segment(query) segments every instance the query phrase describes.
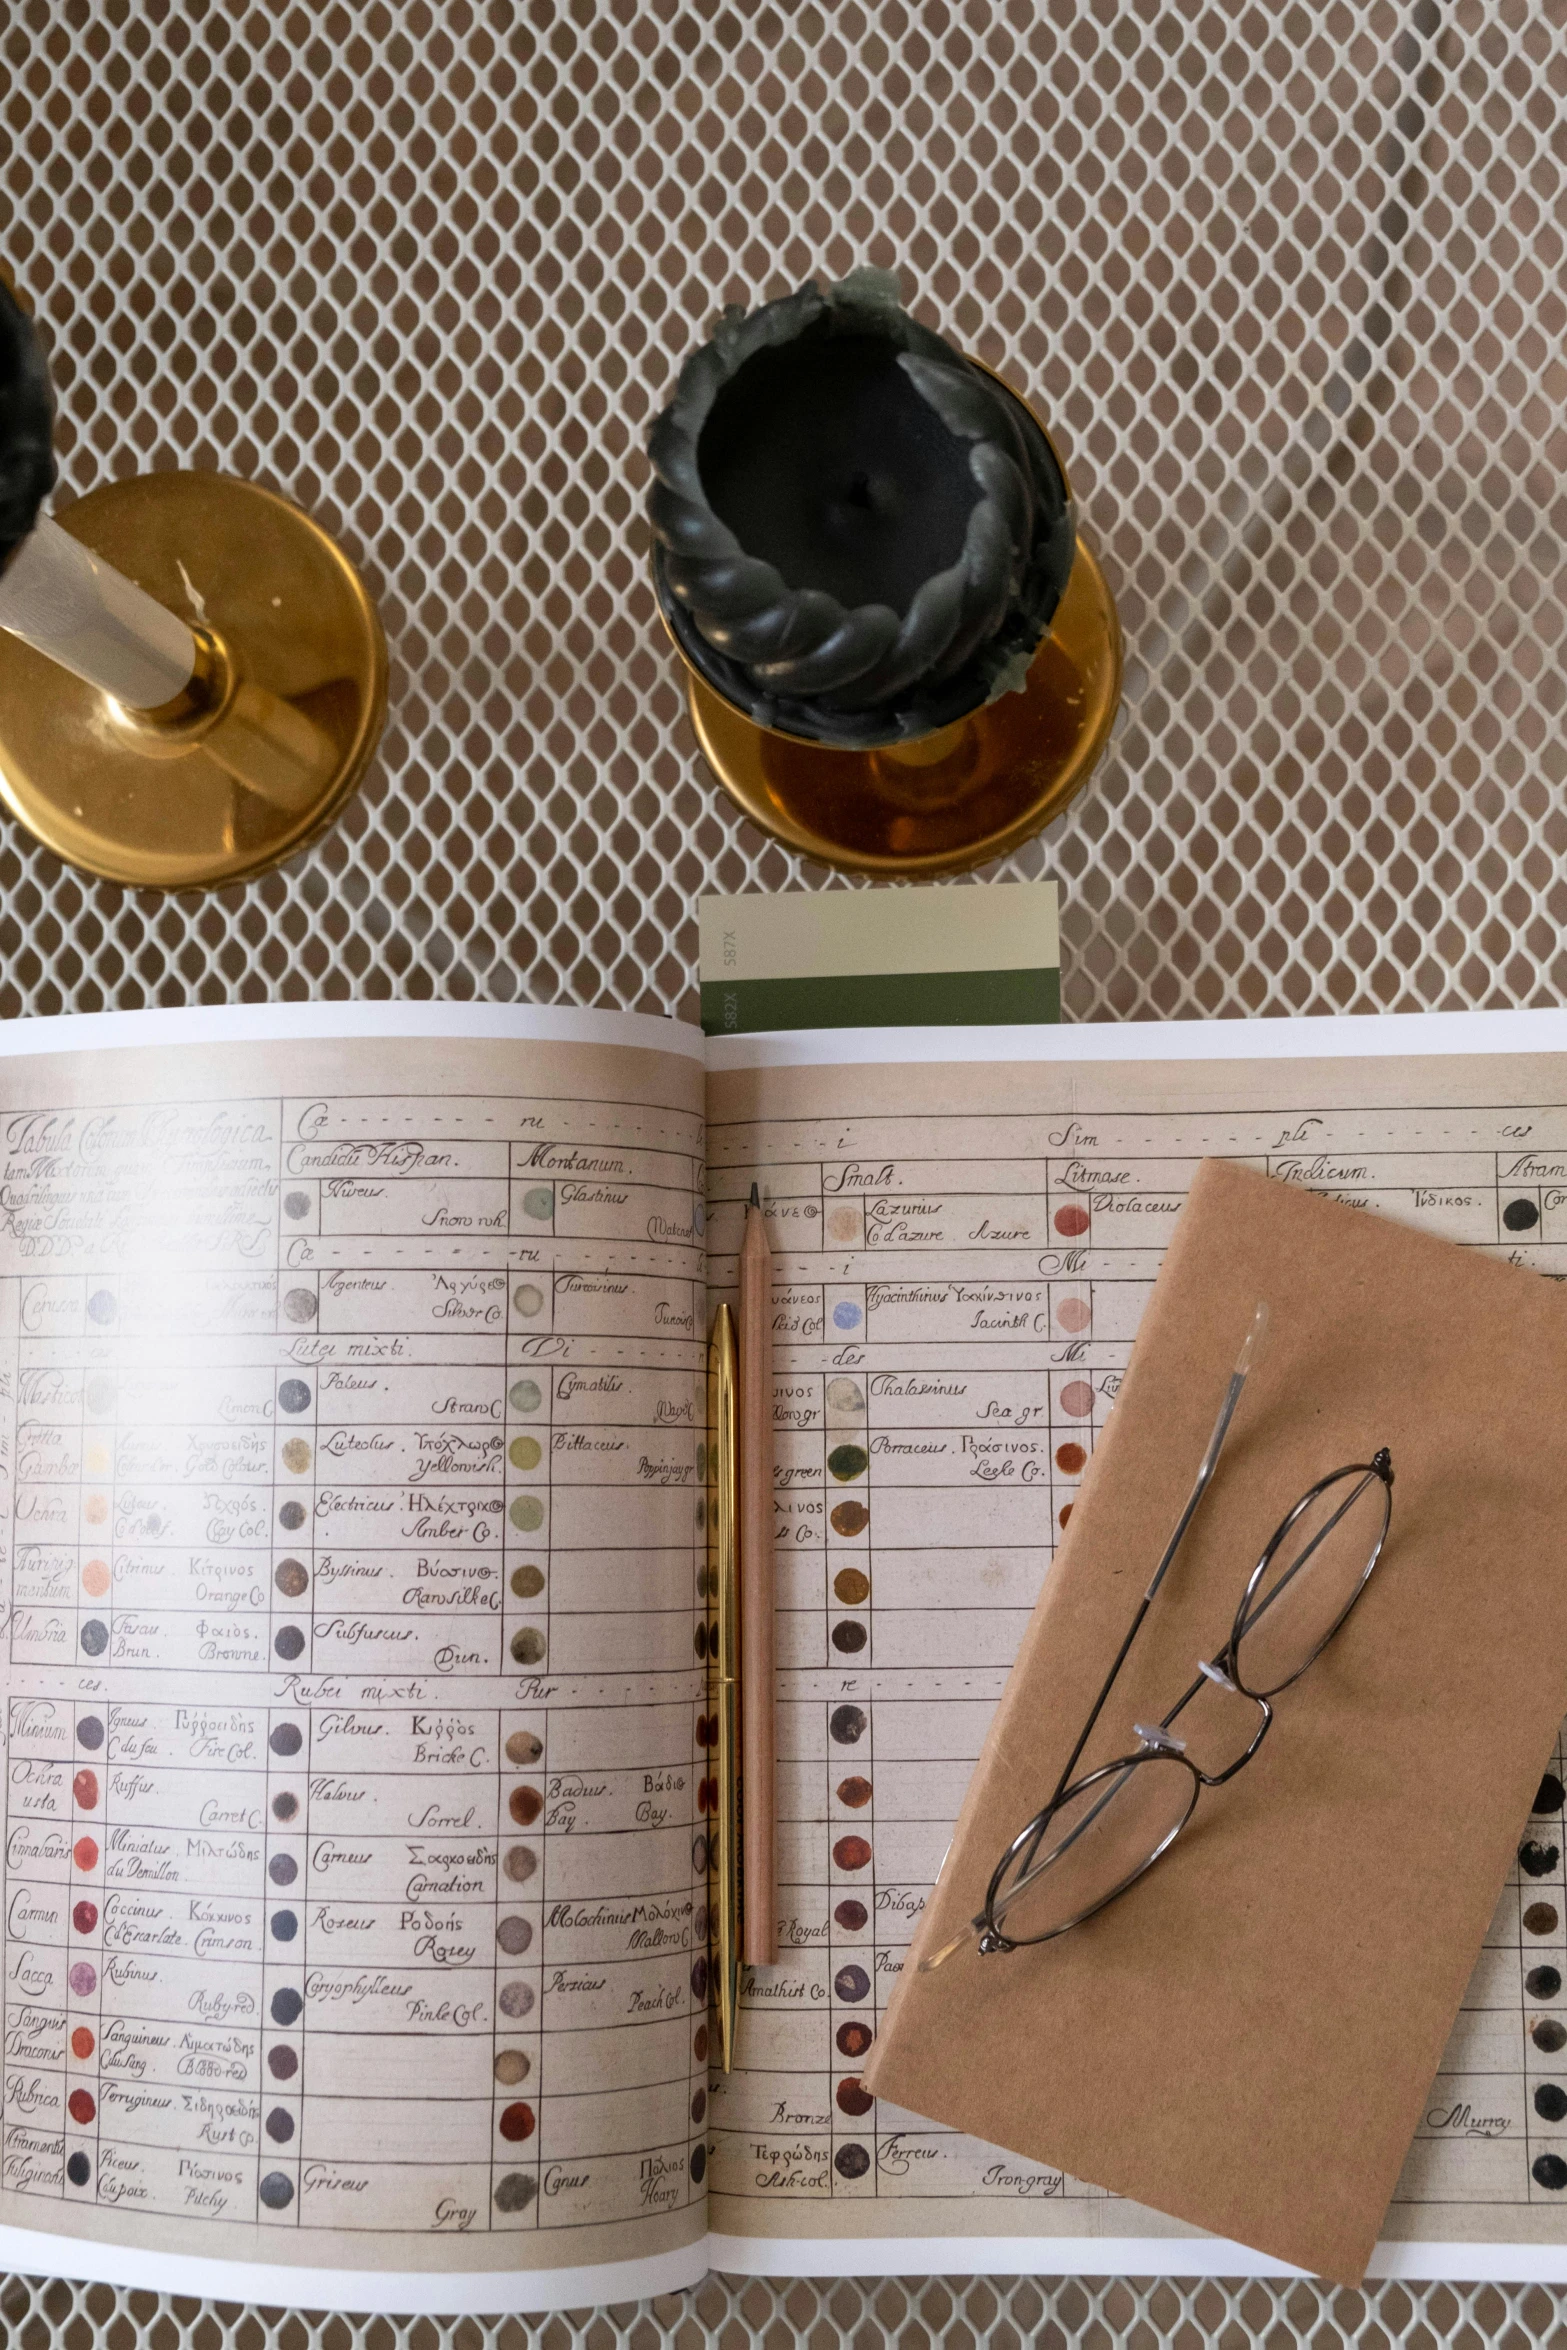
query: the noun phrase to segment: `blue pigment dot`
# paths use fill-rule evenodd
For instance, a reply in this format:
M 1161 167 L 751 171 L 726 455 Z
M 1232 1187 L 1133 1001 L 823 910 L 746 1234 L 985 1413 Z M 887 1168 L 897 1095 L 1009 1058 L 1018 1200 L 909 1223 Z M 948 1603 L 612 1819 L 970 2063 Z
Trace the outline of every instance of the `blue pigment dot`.
M 306 1520 L 306 1510 L 301 1502 L 291 1499 L 283 1504 L 278 1513 L 278 1522 L 286 1530 L 292 1532 L 303 1526 Z
M 271 2019 L 281 2027 L 287 2028 L 294 2024 L 302 2013 L 303 2001 L 299 1992 L 291 1988 L 281 1988 L 273 1994 L 270 2007 Z
M 277 1726 L 270 1735 L 269 1744 L 272 1752 L 281 1757 L 291 1757 L 299 1752 L 303 1742 L 301 1730 L 295 1723 L 285 1722 Z
M 109 1634 L 106 1625 L 99 1619 L 90 1619 L 81 1626 L 79 1641 L 83 1653 L 90 1657 L 102 1656 L 109 1644 Z
M 91 2166 L 87 2153 L 77 2150 L 69 2158 L 66 2165 L 66 2176 L 71 2185 L 79 2187 L 84 2186 L 89 2182 L 91 2175 Z
M 278 1853 L 269 1862 L 268 1873 L 272 1882 L 282 1887 L 290 1886 L 298 1875 L 298 1863 L 289 1853 Z
M 294 2192 L 293 2183 L 285 2173 L 276 2171 L 266 2175 L 261 2179 L 258 2190 L 260 2199 L 266 2208 L 273 2210 L 285 2209 L 292 2201 Z
M 290 1942 L 296 1937 L 298 1929 L 298 1920 L 295 1913 L 286 1909 L 275 1913 L 271 1920 L 270 1930 L 273 1938 L 284 1943 Z
M 273 1645 L 276 1654 L 285 1661 L 294 1662 L 303 1652 L 306 1643 L 303 1631 L 298 1626 L 284 1626 L 276 1634 Z
M 307 1409 L 311 1401 L 311 1391 L 304 1379 L 290 1378 L 282 1382 L 278 1392 L 278 1401 L 281 1409 L 286 1413 L 297 1414 Z
M 834 1978 L 834 1991 L 837 1997 L 848 2002 L 859 2002 L 869 1994 L 870 1980 L 868 1973 L 860 1966 L 850 1964 L 840 1969 Z
M 88 1751 L 95 1751 L 102 1746 L 105 1734 L 102 1720 L 94 1715 L 87 1715 L 76 1726 L 76 1737 L 78 1745 Z
M 112 1292 L 105 1289 L 97 1291 L 88 1301 L 87 1310 L 89 1318 L 97 1325 L 105 1325 L 114 1319 L 117 1309 L 116 1300 Z
M 859 1326 L 863 1318 L 861 1308 L 852 1301 L 845 1299 L 839 1301 L 832 1310 L 832 1320 L 835 1327 L 842 1331 L 853 1330 Z

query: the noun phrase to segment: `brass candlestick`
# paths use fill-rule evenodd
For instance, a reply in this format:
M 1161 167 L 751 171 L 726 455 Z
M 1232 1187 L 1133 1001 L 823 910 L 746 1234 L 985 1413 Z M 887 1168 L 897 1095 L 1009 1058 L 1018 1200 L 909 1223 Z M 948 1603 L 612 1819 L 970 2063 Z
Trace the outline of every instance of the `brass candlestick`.
M 849 869 L 905 877 L 957 870 L 1001 856 L 1057 815 L 1087 778 L 1107 741 L 1119 699 L 1122 648 L 1112 595 L 1079 531 L 1064 467 L 1044 427 L 1011 387 L 907 316 L 889 276 L 864 270 L 825 292 L 814 285 L 748 316 L 733 310 L 689 362 L 651 437 L 654 583 L 666 625 L 687 669 L 689 710 L 699 743 L 723 788 L 758 825 L 800 853 Z
M 38 467 L 40 396 L 47 423 L 47 385 L 26 320 L 0 284 L 0 354 L 21 362 L 0 400 L 4 487 L 22 480 L 20 500 L 0 501 L 0 669 L 0 799 L 31 833 L 70 864 L 123 884 L 179 889 L 237 881 L 290 857 L 329 822 L 363 777 L 385 721 L 387 674 L 385 641 L 368 591 L 348 558 L 321 528 L 282 496 L 219 474 L 161 472 L 102 486 L 53 519 L 35 517 L 53 466 Z

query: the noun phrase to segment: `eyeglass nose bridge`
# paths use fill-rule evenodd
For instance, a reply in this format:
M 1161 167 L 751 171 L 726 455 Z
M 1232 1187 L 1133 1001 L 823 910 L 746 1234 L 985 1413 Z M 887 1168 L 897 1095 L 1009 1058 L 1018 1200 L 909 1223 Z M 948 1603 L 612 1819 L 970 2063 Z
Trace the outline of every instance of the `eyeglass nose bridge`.
M 1269 1701 L 1239 1687 L 1228 1670 L 1228 1650 L 1218 1659 L 1199 1662 L 1199 1672 L 1215 1686 L 1256 1706 L 1260 1717 L 1255 1733 L 1241 1754 L 1220 1772 L 1211 1774 L 1203 1772 L 1194 1762 L 1192 1766 L 1204 1787 L 1221 1787 L 1237 1775 L 1256 1755 L 1274 1719 L 1274 1709 Z

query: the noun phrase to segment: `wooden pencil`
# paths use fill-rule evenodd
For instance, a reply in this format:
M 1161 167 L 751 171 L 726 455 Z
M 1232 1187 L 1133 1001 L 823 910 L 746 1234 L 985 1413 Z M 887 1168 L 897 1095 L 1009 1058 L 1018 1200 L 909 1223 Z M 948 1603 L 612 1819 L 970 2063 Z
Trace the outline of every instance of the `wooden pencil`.
M 775 1759 L 775 1638 L 774 1634 L 772 1261 L 757 1186 L 752 1185 L 739 1264 L 739 1330 L 742 1840 L 743 1929 L 741 1954 L 747 1965 L 776 1962 Z

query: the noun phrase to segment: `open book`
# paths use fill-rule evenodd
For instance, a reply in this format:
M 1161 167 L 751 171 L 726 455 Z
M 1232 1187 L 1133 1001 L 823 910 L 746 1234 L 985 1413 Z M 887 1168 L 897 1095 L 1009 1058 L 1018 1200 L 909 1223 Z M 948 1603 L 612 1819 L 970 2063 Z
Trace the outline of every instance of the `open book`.
M 1548 1014 L 1110 1030 L 955 1031 L 729 1039 L 619 1014 L 325 1005 L 11 1024 L 0 1040 L 0 1517 L 5 1583 L 4 2086 L 0 2255 L 10 2266 L 308 2306 L 527 2310 L 663 2291 L 726 2270 L 1269 2272 L 1276 2264 L 872 2100 L 859 2076 L 1056 1538 L 1119 1382 L 1170 1226 L 1198 1158 L 1218 1154 L 1567 1273 L 1567 1020 Z M 706 1547 L 698 1466 L 708 1301 L 729 1287 L 751 1181 L 767 1203 L 775 1262 L 781 1964 L 746 1976 L 734 2074 L 709 2071 Z M 1561 1774 L 1549 1776 L 1391 2211 L 1379 2267 L 1415 2274 L 1567 2276 L 1567 1939 Z

